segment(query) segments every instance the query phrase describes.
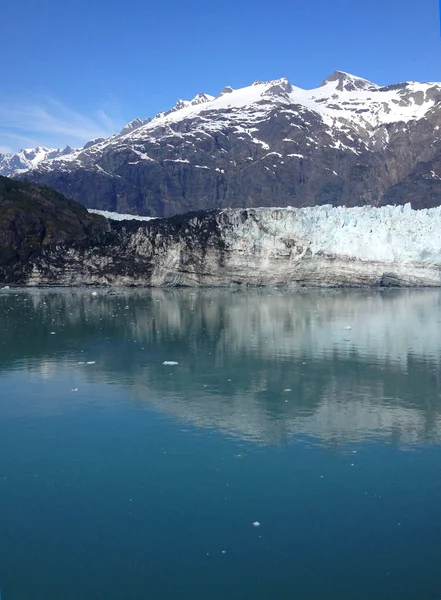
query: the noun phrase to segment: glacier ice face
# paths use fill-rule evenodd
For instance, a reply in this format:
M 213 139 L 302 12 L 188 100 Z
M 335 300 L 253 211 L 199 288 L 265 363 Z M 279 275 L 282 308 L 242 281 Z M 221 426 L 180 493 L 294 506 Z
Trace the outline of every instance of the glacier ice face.
M 259 245 L 262 251 L 282 250 L 288 236 L 308 247 L 313 256 L 327 255 L 349 260 L 392 263 L 406 263 L 415 261 L 427 264 L 441 262 L 441 207 L 423 210 L 412 210 L 410 205 L 400 206 L 387 206 L 379 208 L 367 207 L 348 208 L 325 206 L 299 209 L 293 208 L 272 209 L 268 208 L 251 209 L 247 211 L 251 218 L 239 223 L 243 210 L 224 211 L 220 214 L 230 214 L 235 224 L 236 244 L 252 239 L 255 247 Z
M 109 231 L 78 245 L 51 247 L 34 260 L 31 274 L 22 282 L 33 285 L 46 284 L 74 285 L 82 284 L 169 286 L 227 286 L 234 285 L 269 286 L 441 286 L 441 208 L 415 211 L 408 206 L 374 208 L 370 207 L 346 208 L 323 206 L 303 209 L 282 208 L 228 209 L 218 211 L 194 213 L 143 222 L 133 220 L 113 221 Z

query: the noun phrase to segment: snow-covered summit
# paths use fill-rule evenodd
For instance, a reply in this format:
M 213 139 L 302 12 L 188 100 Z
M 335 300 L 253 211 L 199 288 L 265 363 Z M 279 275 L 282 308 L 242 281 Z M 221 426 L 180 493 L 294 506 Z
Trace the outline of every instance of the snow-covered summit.
M 16 153 L 12 153 L 0 154 L 0 175 L 7 176 L 12 176 L 17 175 L 38 167 L 42 163 L 62 156 L 65 157 L 74 152 L 68 145 L 63 149 L 48 148 L 43 146 L 38 146 L 35 148 L 25 148 L 20 150 Z
M 143 125 L 146 122 L 138 118 L 136 118 L 130 122 L 126 125 L 123 128 L 120 132 L 120 134 L 124 135 L 131 132 L 132 131 Z
M 359 90 L 377 90 L 379 86 L 363 78 L 358 77 L 342 71 L 336 70 L 323 81 L 320 88 L 336 81 L 338 82 L 336 90 L 340 91 L 353 92 Z
M 135 141 L 154 133 L 155 129 L 184 121 L 202 118 L 208 124 L 211 119 L 215 122 L 207 127 L 212 130 L 217 118 L 227 112 L 227 120 L 233 125 L 244 119 L 252 121 L 262 120 L 276 106 L 292 110 L 295 106 L 299 110 L 306 109 L 313 112 L 329 126 L 343 129 L 352 126 L 356 132 L 362 128 L 374 133 L 376 129 L 389 123 L 406 122 L 422 118 L 437 104 L 441 101 L 441 84 L 407 82 L 406 84 L 381 87 L 363 78 L 340 71 L 335 71 L 325 79 L 318 88 L 306 90 L 292 84 L 284 77 L 264 82 L 256 81 L 249 86 L 236 89 L 227 86 L 216 96 L 201 93 L 191 100 L 179 100 L 172 108 L 157 114 L 153 119 L 138 123 L 136 127 L 121 131 Z M 198 123 L 199 129 L 205 130 L 204 123 Z
M 152 120 L 157 120 L 166 117 L 172 113 L 178 112 L 184 109 L 189 107 L 196 106 L 207 103 L 215 98 L 205 93 L 199 93 L 191 100 L 187 100 L 179 99 L 176 103 L 172 108 L 162 112 L 158 113 Z M 151 122 L 150 118 L 147 122 Z
M 215 98 L 205 93 L 198 93 L 190 102 L 191 105 L 197 105 L 209 102 Z
M 47 156 L 41 160 L 15 163 L 11 156 L 0 161 L 0 174 L 6 164 L 7 174 L 22 175 L 27 169 L 32 180 L 49 185 L 91 207 L 150 216 L 163 216 L 194 209 L 210 209 L 226 207 L 289 205 L 308 206 L 327 204 L 351 206 L 412 203 L 415 208 L 441 205 L 441 83 L 405 82 L 383 86 L 342 71 L 334 71 L 315 89 L 302 89 L 283 77 L 267 81 L 257 81 L 241 88 L 224 87 L 217 95 L 199 93 L 191 99 L 180 99 L 173 107 L 150 118 L 133 120 L 118 133 L 105 140 L 95 140 L 78 150 Z
M 257 81 L 246 87 L 235 89 L 227 86 L 216 96 L 200 92 L 191 100 L 179 99 L 173 107 L 145 120 L 137 118 L 130 122 L 116 135 L 104 140 L 100 139 L 87 144 L 81 149 L 69 152 L 39 147 L 31 150 L 23 150 L 15 155 L 0 155 L 0 174 L 14 174 L 41 167 L 48 170 L 61 168 L 77 161 L 80 155 L 82 164 L 86 158 L 84 151 L 99 152 L 117 143 L 137 143 L 147 138 L 158 137 L 156 131 L 183 122 L 197 120 L 196 130 L 210 132 L 228 123 L 233 126 L 244 128 L 244 133 L 252 132 L 252 123 L 261 122 L 276 106 L 290 112 L 312 111 L 330 128 L 344 130 L 349 128 L 359 135 L 361 129 L 371 138 L 379 128 L 390 123 L 407 122 L 420 119 L 441 102 L 441 84 L 409 82 L 381 87 L 363 78 L 340 71 L 335 71 L 324 80 L 318 88 L 307 90 L 294 86 L 284 77 L 268 81 Z

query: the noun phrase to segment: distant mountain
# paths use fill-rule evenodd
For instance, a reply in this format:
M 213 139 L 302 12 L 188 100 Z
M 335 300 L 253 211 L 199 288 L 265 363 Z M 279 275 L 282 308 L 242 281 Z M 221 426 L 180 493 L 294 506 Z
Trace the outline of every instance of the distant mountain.
M 68 146 L 62 150 L 58 149 L 52 149 L 41 146 L 29 149 L 22 149 L 18 152 L 13 154 L 11 153 L 4 154 L 0 153 L 0 175 L 5 176 L 15 176 L 28 171 L 37 167 L 41 162 L 68 155 L 74 151 Z
M 381 87 L 364 79 L 336 70 L 317 89 L 305 90 L 294 86 L 285 79 L 261 82 L 237 90 L 227 87 L 216 97 L 200 93 L 191 101 L 180 100 L 172 109 L 160 113 L 152 119 L 135 119 L 119 133 L 107 139 L 94 140 L 78 150 L 61 151 L 57 155 L 37 153 L 34 158 L 17 155 L 0 157 L 0 172 L 46 184 L 92 208 L 153 216 L 165 216 L 190 210 L 230 207 L 339 205 L 354 206 L 410 203 L 416 208 L 441 205 L 441 83 L 423 83 L 407 82 Z

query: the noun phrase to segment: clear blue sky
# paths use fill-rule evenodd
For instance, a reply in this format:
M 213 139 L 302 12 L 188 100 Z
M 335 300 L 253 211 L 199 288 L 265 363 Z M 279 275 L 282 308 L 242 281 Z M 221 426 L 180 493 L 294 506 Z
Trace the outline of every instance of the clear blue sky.
M 441 81 L 441 45 L 438 0 L 430 0 L 253 0 L 22 0 L 4 3 L 1 13 L 3 54 L 0 93 L 0 148 L 13 150 L 37 144 L 53 146 L 79 146 L 92 137 L 111 134 L 137 116 L 144 118 L 172 106 L 178 98 L 190 99 L 202 90 L 215 95 L 226 85 L 241 87 L 257 79 L 268 80 L 285 76 L 294 84 L 307 88 L 317 87 L 327 75 L 338 68 L 382 84 L 408 80 Z

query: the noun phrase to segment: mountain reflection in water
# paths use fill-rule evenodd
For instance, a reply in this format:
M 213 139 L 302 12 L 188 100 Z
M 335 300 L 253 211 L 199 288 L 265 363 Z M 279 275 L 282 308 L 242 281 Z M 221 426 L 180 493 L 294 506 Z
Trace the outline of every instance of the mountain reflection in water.
M 114 294 L 104 290 L 55 290 L 0 290 L 0 311 L 3 329 L 0 346 L 0 376 L 15 369 L 24 369 L 50 377 L 61 368 L 73 370 L 91 382 L 115 384 L 128 389 L 131 400 L 137 408 L 149 407 L 197 427 L 213 428 L 225 434 L 260 444 L 284 444 L 300 436 L 328 446 L 373 439 L 405 444 L 441 442 L 440 379 L 441 327 L 441 292 L 434 290 L 307 291 L 261 290 L 150 290 L 124 291 Z M 33 410 L 54 410 L 50 398 Z M 163 366 L 166 360 L 177 361 L 177 366 Z

